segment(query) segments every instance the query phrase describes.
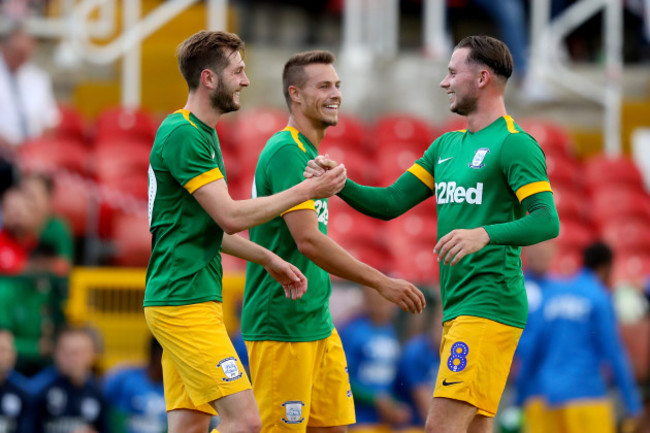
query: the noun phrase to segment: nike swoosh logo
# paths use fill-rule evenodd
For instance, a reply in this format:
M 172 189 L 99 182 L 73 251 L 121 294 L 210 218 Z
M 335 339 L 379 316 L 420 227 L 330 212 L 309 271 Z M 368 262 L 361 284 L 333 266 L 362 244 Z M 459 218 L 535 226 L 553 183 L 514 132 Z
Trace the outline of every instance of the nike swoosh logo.
M 462 381 L 447 382 L 447 381 L 445 378 L 442 383 L 443 386 L 448 386 L 461 383 L 464 381 Z
M 451 159 L 453 159 L 453 157 L 449 157 L 444 159 L 441 159 L 439 156 L 438 164 L 440 164 L 447 161 Z

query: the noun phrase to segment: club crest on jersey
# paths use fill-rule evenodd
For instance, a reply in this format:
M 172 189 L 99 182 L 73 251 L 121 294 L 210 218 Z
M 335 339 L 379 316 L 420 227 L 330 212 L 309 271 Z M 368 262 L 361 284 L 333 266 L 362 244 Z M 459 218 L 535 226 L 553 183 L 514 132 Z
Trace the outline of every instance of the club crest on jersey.
M 230 357 L 220 361 L 217 365 L 217 367 L 221 367 L 226 377 L 222 378 L 223 381 L 230 382 L 240 378 L 243 374 L 239 369 L 235 357 Z
M 303 422 L 304 418 L 302 415 L 302 409 L 305 404 L 301 401 L 287 401 L 281 404 L 285 408 L 285 412 L 286 418 L 282 418 L 282 421 L 288 424 L 298 424 Z
M 469 167 L 475 169 L 479 169 L 485 166 L 484 162 L 483 161 L 486 155 L 490 152 L 489 148 L 481 148 L 476 151 L 476 152 L 471 163 L 470 162 Z

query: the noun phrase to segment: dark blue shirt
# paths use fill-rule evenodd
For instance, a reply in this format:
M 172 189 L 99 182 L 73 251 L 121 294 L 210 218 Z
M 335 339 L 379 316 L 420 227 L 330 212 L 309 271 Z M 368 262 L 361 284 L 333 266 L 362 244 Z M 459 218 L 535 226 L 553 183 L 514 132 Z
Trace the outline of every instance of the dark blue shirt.
M 11 374 L 8 378 L 0 383 L 0 432 L 7 433 L 31 433 L 33 430 L 31 423 L 33 417 L 31 411 L 31 402 L 25 389 L 13 380 Z
M 67 377 L 57 374 L 48 384 L 44 386 L 36 396 L 36 416 L 37 424 L 34 432 L 41 433 L 70 433 L 81 427 L 89 427 L 94 429 L 99 433 L 108 433 L 107 421 L 108 421 L 107 407 L 100 388 L 93 377 L 80 387 L 75 387 Z

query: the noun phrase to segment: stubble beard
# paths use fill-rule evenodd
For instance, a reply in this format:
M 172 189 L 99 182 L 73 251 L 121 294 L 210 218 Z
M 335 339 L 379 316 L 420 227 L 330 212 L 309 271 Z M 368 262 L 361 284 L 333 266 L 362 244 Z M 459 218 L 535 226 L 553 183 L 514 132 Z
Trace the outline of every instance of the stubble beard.
M 235 101 L 233 92 L 229 92 L 223 83 L 223 80 L 220 78 L 216 89 L 211 93 L 210 98 L 211 104 L 213 108 L 223 114 L 230 112 L 236 111 L 240 108 L 240 104 Z

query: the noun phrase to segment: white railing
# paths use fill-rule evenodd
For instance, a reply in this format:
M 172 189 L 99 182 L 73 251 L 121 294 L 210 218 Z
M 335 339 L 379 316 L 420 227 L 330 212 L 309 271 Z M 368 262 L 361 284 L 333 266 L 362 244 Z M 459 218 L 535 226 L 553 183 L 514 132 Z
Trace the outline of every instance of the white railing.
M 530 73 L 542 80 L 546 80 L 566 90 L 574 92 L 603 106 L 605 146 L 606 153 L 614 155 L 621 152 L 622 59 L 623 7 L 622 0 L 579 0 L 554 19 L 550 20 L 550 0 L 532 0 L 531 33 L 531 56 Z M 40 37 L 61 37 L 59 56 L 71 62 L 83 60 L 99 64 L 109 64 L 124 56 L 122 68 L 122 104 L 139 106 L 141 89 L 141 45 L 143 40 L 199 0 L 166 0 L 145 17 L 141 17 L 141 0 L 122 0 L 122 17 L 125 30 L 107 45 L 98 46 L 90 39 L 110 37 L 115 31 L 117 0 L 60 0 L 61 17 L 34 17 L 27 21 L 28 29 Z M 399 0 L 345 0 L 342 49 L 353 57 L 395 57 L 398 53 L 399 31 Z M 574 29 L 601 10 L 605 11 L 604 34 L 606 59 L 602 83 L 591 82 L 570 69 L 560 56 L 563 39 Z M 423 43 L 425 54 L 437 59 L 446 59 L 449 49 L 445 28 L 446 0 L 423 0 Z M 227 0 L 208 0 L 207 29 L 224 29 L 226 25 Z M 7 24 L 6 17 L 0 17 L 0 27 Z M 96 18 L 91 19 L 92 12 L 97 12 Z M 650 32 L 650 25 L 646 25 L 646 31 Z
M 623 73 L 622 43 L 623 33 L 623 0 L 581 0 L 573 4 L 555 19 L 550 20 L 550 0 L 533 0 L 533 6 L 530 73 L 537 78 L 548 81 L 561 88 L 578 94 L 603 106 L 604 110 L 604 140 L 606 153 L 613 156 L 621 153 L 621 110 L 623 95 L 622 87 Z M 604 75 L 599 82 L 590 81 L 570 68 L 561 58 L 563 40 L 572 31 L 601 10 L 604 10 L 604 33 L 605 62 Z
M 57 55 L 71 64 L 84 60 L 95 64 L 110 64 L 123 57 L 121 76 L 121 103 L 126 106 L 139 106 L 141 101 L 141 47 L 143 40 L 199 0 L 166 0 L 144 17 L 141 17 L 141 0 L 122 0 L 122 14 L 123 32 L 106 45 L 98 45 L 92 42 L 92 38 L 107 38 L 115 31 L 117 0 L 86 0 L 76 3 L 72 0 L 62 0 L 61 5 L 61 13 L 59 17 L 31 17 L 26 22 L 27 29 L 35 35 L 43 37 L 62 38 Z M 222 29 L 226 28 L 227 0 L 208 0 L 207 19 L 206 28 L 211 29 Z M 91 14 L 98 10 L 98 18 L 94 20 L 90 18 Z M 2 19 L 0 25 L 7 25 L 7 19 Z
M 550 0 L 532 0 L 531 9 L 531 55 L 529 73 L 538 79 L 550 82 L 562 89 L 576 93 L 589 100 L 596 102 L 603 107 L 605 152 L 610 155 L 617 155 L 621 153 L 621 119 L 623 67 L 622 49 L 623 37 L 623 0 L 580 0 L 574 3 L 554 19 L 551 19 L 551 7 Z M 601 10 L 604 10 L 604 33 L 605 59 L 604 75 L 600 82 L 593 82 L 573 71 L 561 57 L 563 41 L 569 33 Z M 445 13 L 446 4 L 445 0 L 424 0 L 424 32 L 423 36 L 425 52 L 433 58 L 439 59 L 447 56 Z M 645 0 L 647 20 L 645 24 L 645 30 L 650 40 L 650 0 Z

